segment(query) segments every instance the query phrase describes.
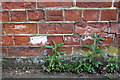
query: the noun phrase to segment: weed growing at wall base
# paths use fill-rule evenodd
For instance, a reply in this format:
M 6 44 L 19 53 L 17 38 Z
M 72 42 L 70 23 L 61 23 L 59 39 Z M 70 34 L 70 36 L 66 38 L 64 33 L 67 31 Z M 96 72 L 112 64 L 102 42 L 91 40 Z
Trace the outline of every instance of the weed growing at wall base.
M 54 45 L 52 46 L 45 46 L 45 48 L 49 48 L 52 49 L 53 55 L 49 55 L 45 58 L 44 59 L 45 63 L 42 67 L 44 68 L 42 69 L 48 72 L 53 71 L 59 71 L 64 70 L 64 66 L 62 66 L 61 61 L 58 59 L 56 58 L 62 58 L 62 54 L 66 53 L 64 52 L 57 51 L 58 48 L 63 45 L 63 43 L 59 44 L 57 44 L 57 42 L 52 41 Z
M 93 54 L 91 54 L 87 57 L 75 59 L 70 61 L 67 61 L 67 59 L 62 60 L 63 56 L 61 55 L 66 53 L 64 52 L 58 51 L 58 48 L 64 44 L 65 43 L 57 44 L 57 42 L 52 41 L 54 45 L 52 46 L 45 46 L 45 48 L 49 48 L 51 49 L 53 53 L 52 55 L 48 55 L 48 56 L 44 58 L 45 63 L 42 66 L 43 70 L 48 72 L 55 71 L 60 71 L 65 72 L 63 71 L 69 72 L 67 71 L 72 72 L 78 73 L 82 72 L 95 73 L 101 73 L 103 71 L 109 72 L 111 73 L 119 70 L 119 68 L 118 64 L 119 60 L 118 57 L 109 57 L 107 60 L 107 64 L 104 63 L 98 60 L 95 60 L 95 56 L 99 54 L 102 54 L 102 56 L 105 56 L 105 52 L 101 49 L 97 47 L 97 43 L 100 43 L 98 42 L 105 39 L 103 38 L 99 38 L 95 32 L 93 39 L 94 40 L 94 44 L 90 45 L 82 45 L 80 46 L 88 48 L 93 51 Z M 106 69 L 105 70 L 102 68 L 106 67 Z

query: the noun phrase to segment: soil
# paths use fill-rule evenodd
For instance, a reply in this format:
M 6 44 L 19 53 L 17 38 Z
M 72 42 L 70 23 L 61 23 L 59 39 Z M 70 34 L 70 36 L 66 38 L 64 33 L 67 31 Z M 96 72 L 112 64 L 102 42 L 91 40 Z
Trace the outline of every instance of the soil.
M 105 78 L 105 80 L 109 78 L 105 75 L 108 75 L 108 73 L 96 74 L 98 73 L 89 74 L 91 73 L 85 73 L 83 72 L 78 74 L 69 72 L 49 72 L 51 73 L 41 71 L 40 69 L 36 69 L 22 70 L 9 69 L 6 69 L 2 70 L 2 78 Z M 112 76 L 111 77 L 116 79 L 113 80 L 119 80 L 120 78 L 120 74 L 118 73 L 112 73 Z

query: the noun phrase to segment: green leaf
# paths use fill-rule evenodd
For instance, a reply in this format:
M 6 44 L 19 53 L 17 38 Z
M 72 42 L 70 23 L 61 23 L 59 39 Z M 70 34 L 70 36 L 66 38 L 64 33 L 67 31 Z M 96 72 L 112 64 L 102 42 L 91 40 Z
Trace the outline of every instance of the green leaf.
M 96 46 L 95 44 L 92 44 L 90 48 L 91 49 L 94 51 Z
M 62 44 L 58 44 L 58 47 L 64 45 L 64 43 L 60 43 Z
M 81 47 L 84 47 L 91 48 L 91 45 L 81 45 Z
M 53 46 L 45 46 L 45 48 L 53 48 Z
M 60 52 L 56 52 L 56 53 L 61 59 L 62 55 L 61 57 Z
M 57 49 L 57 43 L 56 42 L 52 40 L 52 41 L 54 45 L 55 49 Z
M 105 40 L 105 38 L 98 38 L 98 40 Z

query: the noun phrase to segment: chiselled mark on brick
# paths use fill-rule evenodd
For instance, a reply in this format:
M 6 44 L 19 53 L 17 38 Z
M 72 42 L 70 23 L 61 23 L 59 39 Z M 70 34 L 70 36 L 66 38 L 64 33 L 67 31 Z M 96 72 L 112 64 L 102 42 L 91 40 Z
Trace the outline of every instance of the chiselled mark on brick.
M 6 34 L 33 34 L 37 33 L 37 25 L 35 24 L 23 23 L 24 24 L 20 23 L 22 24 L 4 24 L 3 27 L 4 31 L 5 29 Z

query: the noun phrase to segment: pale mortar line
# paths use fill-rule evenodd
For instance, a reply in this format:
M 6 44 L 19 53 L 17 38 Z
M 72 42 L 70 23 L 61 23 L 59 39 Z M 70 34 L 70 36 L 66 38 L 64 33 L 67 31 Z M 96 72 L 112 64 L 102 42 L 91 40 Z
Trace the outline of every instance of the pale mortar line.
M 28 10 L 26 10 L 26 17 L 27 21 L 29 21 L 28 14 Z
M 119 20 L 120 10 L 118 8 L 117 15 L 117 23 Z
M 83 21 L 84 17 L 84 10 L 82 10 L 82 15 L 81 16 Z
M 11 21 L 11 14 L 9 10 L 8 13 L 9 21 Z
M 46 22 L 47 20 L 47 14 L 45 9 L 44 11 L 44 16 Z
M 90 23 L 99 22 L 117 22 L 117 20 L 115 21 L 34 21 L 22 22 L 0 22 L 0 24 L 4 24 L 15 23 L 15 24 L 20 23 L 70 23 L 83 22 L 92 22 Z
M 15 47 L 15 43 L 14 39 L 15 39 L 13 35 L 12 38 L 13 44 Z
M 102 10 L 101 9 L 99 13 L 99 17 L 98 21 L 101 21 Z
M 62 35 L 60 36 L 67 35 L 74 35 L 72 34 L 0 34 L 0 36 L 57 36 Z
M 69 8 L 39 8 L 36 9 L 46 10 L 67 10 L 78 9 L 79 10 L 80 9 L 82 10 L 87 9 L 85 10 L 94 9 L 99 9 L 97 10 L 102 9 L 118 9 L 115 7 L 103 8 L 86 8 L 82 7 L 84 8 L 78 7 L 73 7 Z M 19 11 L 32 10 L 37 10 L 35 9 L 37 8 L 35 8 L 30 9 L 2 9 L 2 11 Z
M 63 14 L 62 18 L 63 16 L 63 21 L 65 21 L 65 10 L 62 10 L 63 13 L 62 16 Z
M 36 0 L 36 9 L 38 9 L 38 0 Z
M 76 6 L 76 0 L 73 0 L 73 6 Z
M 32 48 L 37 47 L 44 48 L 44 46 L 36 45 L 25 45 L 23 46 L 0 46 L 1 47 L 5 48 L 14 47 L 18 48 L 22 47 L 26 48 L 30 47 L 34 47 Z M 116 44 L 104 44 L 100 45 L 100 44 L 96 46 L 116 46 Z M 82 45 L 80 45 L 63 45 L 63 47 L 78 47 Z M 119 46 L 120 46 L 120 45 L 119 44 Z
M 112 0 L 112 4 L 111 8 L 114 8 L 114 2 L 116 1 Z

